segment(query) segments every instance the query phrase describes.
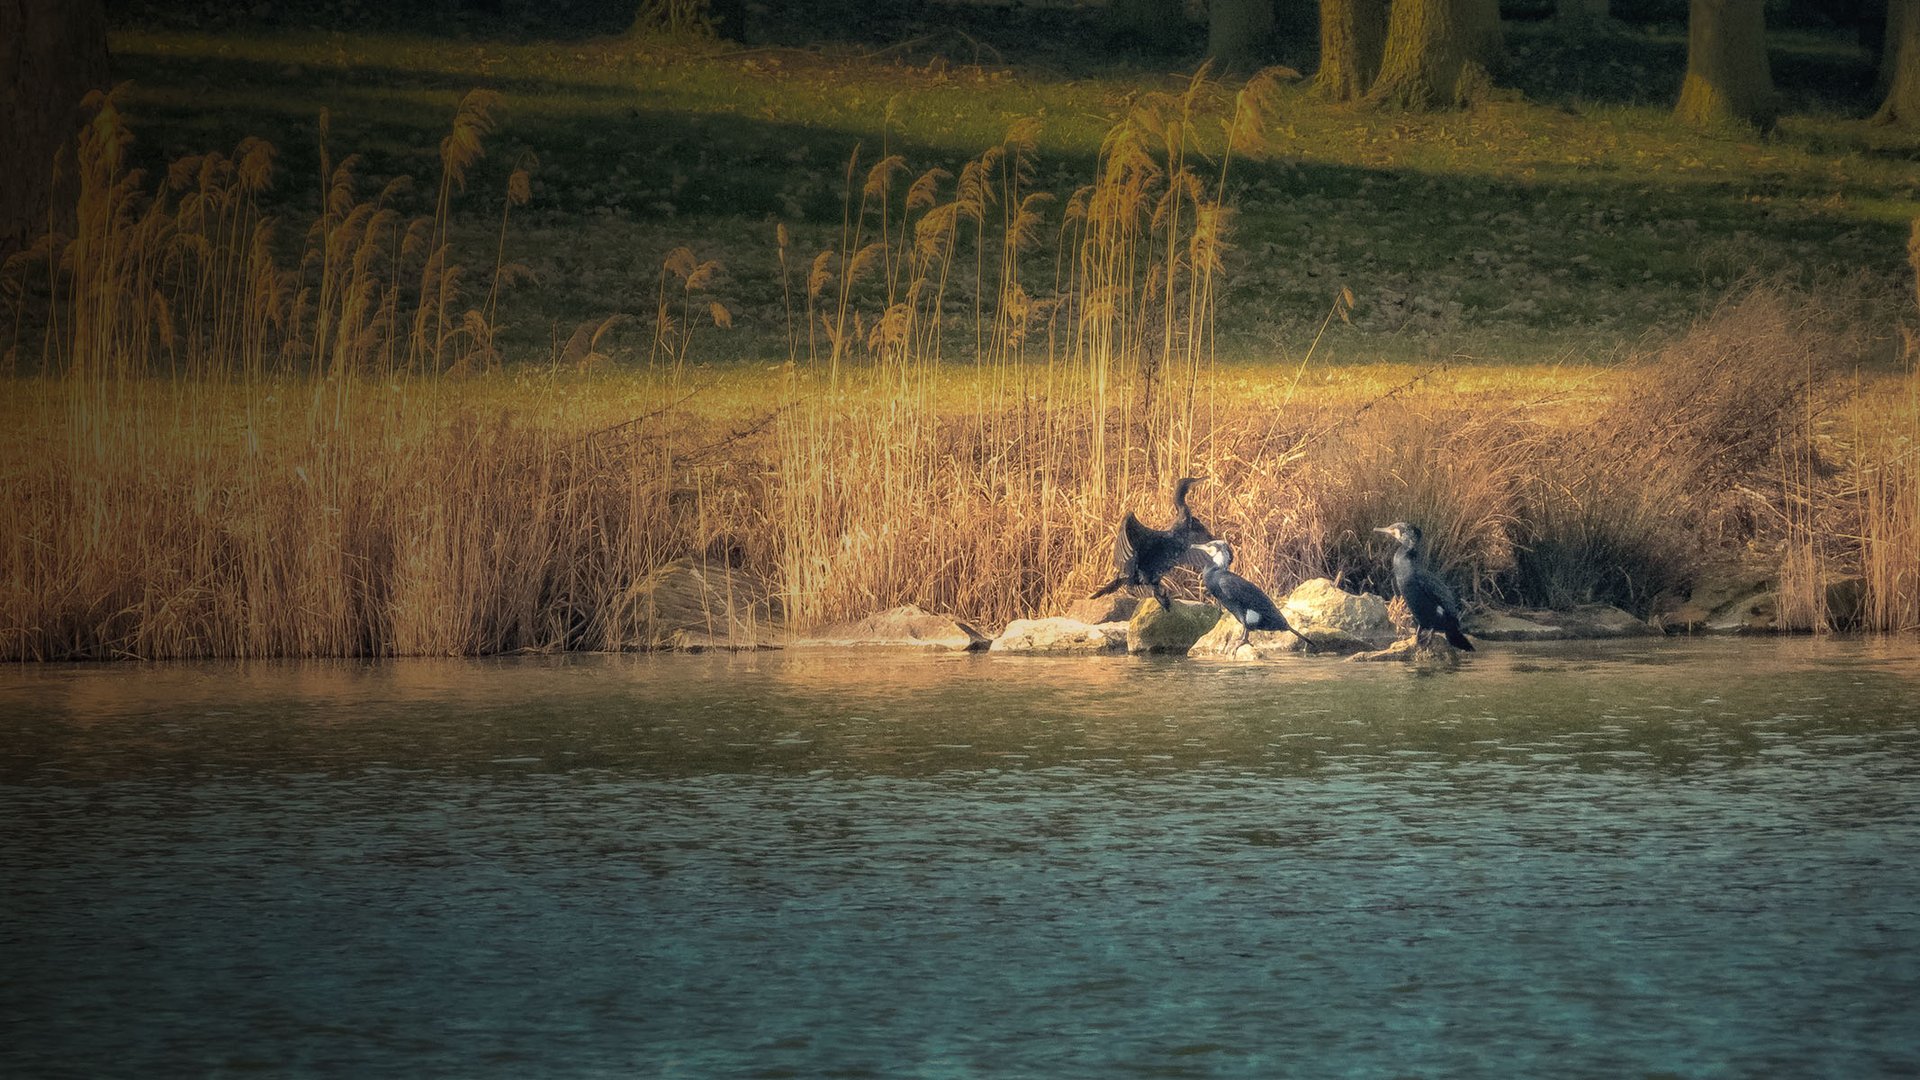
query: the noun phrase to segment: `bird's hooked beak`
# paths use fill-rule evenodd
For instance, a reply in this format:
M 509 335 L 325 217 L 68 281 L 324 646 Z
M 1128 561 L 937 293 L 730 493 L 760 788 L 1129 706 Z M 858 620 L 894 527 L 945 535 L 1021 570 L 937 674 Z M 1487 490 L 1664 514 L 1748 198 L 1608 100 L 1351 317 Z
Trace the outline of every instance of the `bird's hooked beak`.
M 1396 543 L 1404 545 L 1409 543 L 1409 533 L 1402 523 L 1396 523 L 1392 525 L 1381 527 L 1376 527 L 1373 531 L 1391 538 Z

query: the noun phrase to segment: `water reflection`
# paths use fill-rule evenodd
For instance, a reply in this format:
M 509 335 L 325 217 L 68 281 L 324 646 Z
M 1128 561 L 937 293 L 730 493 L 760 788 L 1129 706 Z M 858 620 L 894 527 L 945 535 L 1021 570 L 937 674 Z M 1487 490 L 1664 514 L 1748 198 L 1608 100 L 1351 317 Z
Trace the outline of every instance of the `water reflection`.
M 897 775 L 1059 765 L 1146 771 L 1229 765 L 1266 771 L 1391 770 L 1434 760 L 1523 762 L 1538 770 L 1713 769 L 1910 729 L 1920 695 L 1920 651 L 1909 641 L 1788 639 L 1537 646 L 1491 651 L 1463 671 L 1425 677 L 1391 665 L 1355 665 L 1319 658 L 1255 666 L 1133 659 L 1025 659 L 957 655 L 901 657 L 799 651 L 740 655 L 534 657 L 496 660 L 47 667 L 17 670 L 0 683 L 0 720 L 9 730 L 0 776 L 7 783 L 124 777 L 162 771 L 348 771 L 377 767 L 503 772 L 621 769 L 659 774 L 832 771 Z
M 0 1074 L 214 1073 L 756 1075 L 1908 1075 L 1919 1069 L 1920 645 L 1896 640 L 1652 641 L 1489 649 L 1461 671 L 1434 676 L 1315 658 L 1263 667 L 1156 660 L 782 654 L 16 669 L 0 680 L 1 1017 Z

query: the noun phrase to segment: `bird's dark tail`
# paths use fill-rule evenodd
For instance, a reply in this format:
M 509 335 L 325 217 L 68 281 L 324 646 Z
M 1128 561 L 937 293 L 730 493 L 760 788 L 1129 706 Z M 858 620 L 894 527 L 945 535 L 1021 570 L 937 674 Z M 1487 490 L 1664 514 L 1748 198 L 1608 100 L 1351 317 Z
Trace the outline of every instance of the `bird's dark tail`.
M 1458 626 L 1454 625 L 1444 628 L 1446 639 L 1454 648 L 1466 651 L 1475 651 L 1475 647 Z
M 1126 575 L 1118 575 L 1088 597 L 1094 599 L 1103 597 L 1113 592 L 1126 583 Z

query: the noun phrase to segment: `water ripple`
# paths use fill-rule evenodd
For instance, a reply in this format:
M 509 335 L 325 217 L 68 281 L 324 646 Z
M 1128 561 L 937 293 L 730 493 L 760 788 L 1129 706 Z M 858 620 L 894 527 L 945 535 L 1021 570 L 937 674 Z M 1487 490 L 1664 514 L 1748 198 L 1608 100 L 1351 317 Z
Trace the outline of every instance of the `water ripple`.
M 1791 642 L 1496 649 L 1442 679 L 1316 660 L 1246 670 L 1154 661 L 795 656 L 542 658 L 511 662 L 29 669 L 0 680 L 0 863 L 6 870 L 0 920 L 0 1071 L 19 1076 L 251 1072 L 380 1075 L 898 1076 L 1909 1075 L 1920 1069 L 1920 693 L 1920 650 L 1888 642 Z

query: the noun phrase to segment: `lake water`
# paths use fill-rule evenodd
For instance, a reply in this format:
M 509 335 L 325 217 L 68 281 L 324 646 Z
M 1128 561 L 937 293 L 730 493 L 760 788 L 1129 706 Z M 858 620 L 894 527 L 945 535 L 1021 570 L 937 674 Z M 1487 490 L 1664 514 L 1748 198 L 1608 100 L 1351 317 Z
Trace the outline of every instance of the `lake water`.
M 1255 666 L 1173 660 L 779 653 L 440 661 L 13 668 L 0 674 L 0 1071 L 7 1077 L 207 1075 L 757 1077 L 898 1076 L 1910 1076 L 1920 1073 L 1920 643 L 1785 639 L 1486 647 L 1455 673 L 1309 659 Z

